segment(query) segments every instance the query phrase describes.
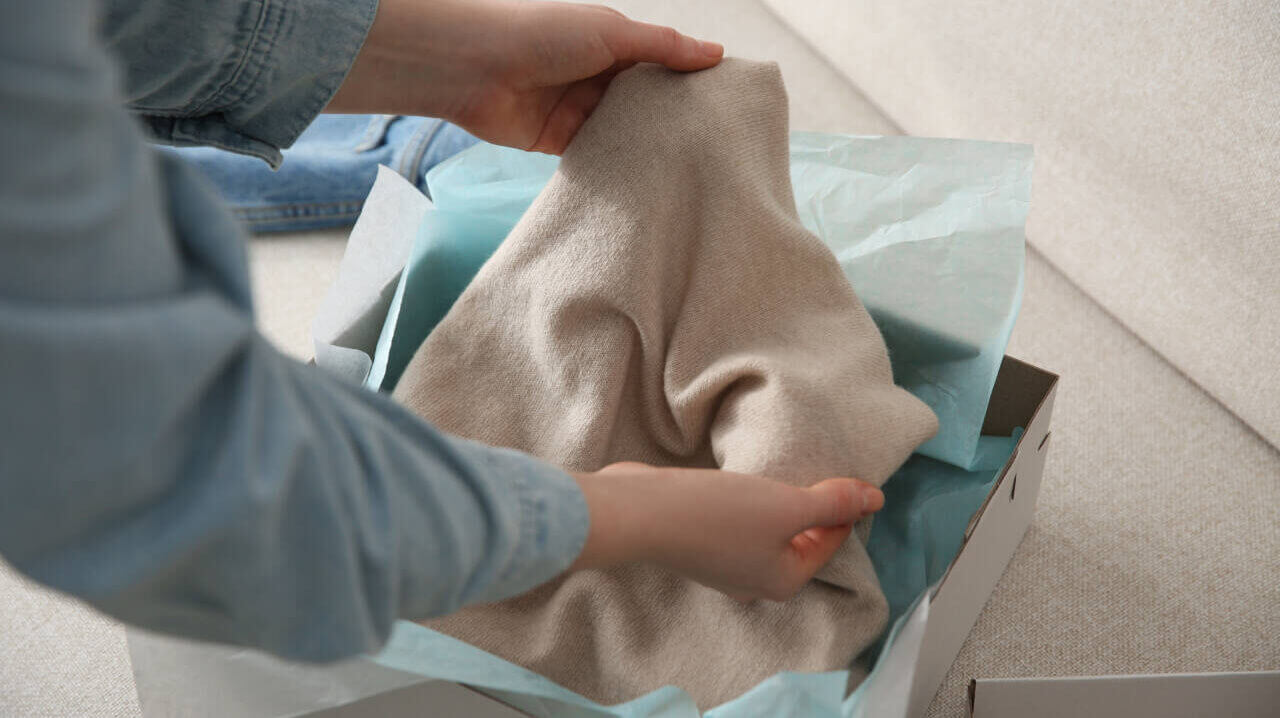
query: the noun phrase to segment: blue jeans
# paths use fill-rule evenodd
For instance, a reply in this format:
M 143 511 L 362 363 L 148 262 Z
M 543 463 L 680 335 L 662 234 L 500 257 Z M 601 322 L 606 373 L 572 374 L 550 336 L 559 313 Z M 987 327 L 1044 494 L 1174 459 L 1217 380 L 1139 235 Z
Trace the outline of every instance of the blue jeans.
M 378 164 L 390 167 L 425 192 L 424 174 L 432 167 L 478 141 L 456 125 L 434 118 L 381 115 L 321 115 L 301 134 L 291 148 L 282 151 L 285 160 L 277 172 L 256 158 L 207 147 L 160 148 L 183 158 L 211 180 L 236 215 L 252 232 L 265 232 L 315 229 L 353 224 L 375 179 Z

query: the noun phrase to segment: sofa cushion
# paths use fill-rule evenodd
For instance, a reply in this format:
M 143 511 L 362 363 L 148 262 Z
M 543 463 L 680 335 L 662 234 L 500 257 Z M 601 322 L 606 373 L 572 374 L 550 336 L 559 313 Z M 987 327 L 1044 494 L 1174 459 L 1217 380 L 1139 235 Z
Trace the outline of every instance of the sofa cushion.
M 910 134 L 1033 142 L 1037 156 L 1028 240 L 1090 296 L 1271 442 L 1280 446 L 1280 257 L 1274 246 L 1280 238 L 1280 7 L 1270 0 L 1224 4 L 1203 0 L 1173 5 L 1155 2 L 1115 3 L 1103 1 L 1006 3 L 989 0 L 764 0 L 900 126 Z

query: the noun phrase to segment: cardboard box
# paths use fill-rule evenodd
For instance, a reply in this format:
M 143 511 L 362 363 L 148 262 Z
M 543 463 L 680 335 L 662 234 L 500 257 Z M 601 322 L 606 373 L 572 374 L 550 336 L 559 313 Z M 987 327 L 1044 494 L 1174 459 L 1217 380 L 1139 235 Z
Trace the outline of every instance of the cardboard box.
M 299 667 L 253 652 L 186 642 L 130 630 L 129 643 L 142 711 L 147 718 L 175 715 L 198 716 L 268 716 L 307 715 L 313 718 L 350 718 L 465 715 L 480 718 L 511 718 L 525 714 L 487 695 L 456 684 L 428 679 L 358 660 L 327 667 Z M 983 433 L 1008 436 L 1018 426 L 1025 430 L 982 507 L 970 521 L 961 550 L 929 598 L 914 612 L 888 657 L 899 678 L 866 699 L 876 718 L 917 718 L 923 715 L 1031 522 L 1040 486 L 1050 437 L 1050 423 L 1058 376 L 1006 355 L 985 418 Z M 554 717 L 557 707 L 544 704 L 541 712 Z
M 931 597 L 928 623 L 923 637 L 906 716 L 912 718 L 923 716 L 1031 522 L 1039 492 L 1050 438 L 1050 423 L 1058 376 L 1006 355 L 984 421 L 983 434 L 1008 436 L 1015 427 L 1024 427 L 1024 433 L 982 507 L 971 520 L 961 549 Z

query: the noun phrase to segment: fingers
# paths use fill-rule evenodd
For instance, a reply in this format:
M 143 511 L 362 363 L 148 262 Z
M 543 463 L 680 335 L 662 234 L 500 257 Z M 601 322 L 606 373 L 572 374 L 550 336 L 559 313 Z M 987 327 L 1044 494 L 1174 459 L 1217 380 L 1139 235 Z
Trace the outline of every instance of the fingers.
M 797 532 L 813 527 L 824 527 L 847 526 L 883 507 L 885 497 L 879 489 L 867 483 L 852 479 L 835 478 L 823 481 L 803 490 L 806 504 L 800 514 L 801 525 L 795 528 Z
M 805 503 L 800 512 L 800 520 L 788 545 L 787 567 L 779 578 L 781 582 L 764 597 L 774 600 L 784 600 L 791 597 L 831 559 L 848 537 L 855 522 L 883 507 L 884 495 L 875 487 L 857 480 L 836 478 L 826 480 L 801 491 Z
M 724 47 L 717 43 L 699 40 L 683 35 L 669 27 L 633 21 L 619 15 L 609 17 L 605 25 L 604 38 L 619 62 L 650 62 L 662 64 L 671 69 L 681 71 L 692 71 L 704 69 L 715 65 L 723 58 Z
M 551 110 L 539 135 L 529 150 L 557 155 L 562 154 L 577 132 L 602 98 L 615 72 L 609 71 L 570 85 Z
M 853 529 L 851 525 L 811 528 L 795 536 L 791 542 L 791 548 L 795 555 L 797 578 L 795 590 L 799 590 L 799 586 L 811 579 L 832 557 L 843 544 Z

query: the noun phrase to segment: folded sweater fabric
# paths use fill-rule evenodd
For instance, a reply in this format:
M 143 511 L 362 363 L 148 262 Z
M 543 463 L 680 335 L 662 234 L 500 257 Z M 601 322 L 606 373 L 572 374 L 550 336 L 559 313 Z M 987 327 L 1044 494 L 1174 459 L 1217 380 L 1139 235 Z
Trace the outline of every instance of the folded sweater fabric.
M 776 65 L 727 60 L 715 68 L 690 75 L 642 65 L 621 74 L 566 152 L 554 178 L 411 360 L 394 395 L 442 430 L 491 444 L 512 447 L 580 472 L 625 459 L 659 465 L 721 468 L 803 485 L 833 476 L 854 476 L 880 485 L 937 427 L 928 407 L 893 384 L 886 346 L 831 253 L 797 218 L 788 170 L 786 97 Z M 862 542 L 853 537 L 814 581 L 788 602 L 741 603 L 655 567 L 636 565 L 572 574 L 511 600 L 467 608 L 426 625 L 532 669 L 596 701 L 616 703 L 667 684 L 679 685 L 705 708 L 733 698 L 776 671 L 841 669 L 883 631 L 887 608 Z

